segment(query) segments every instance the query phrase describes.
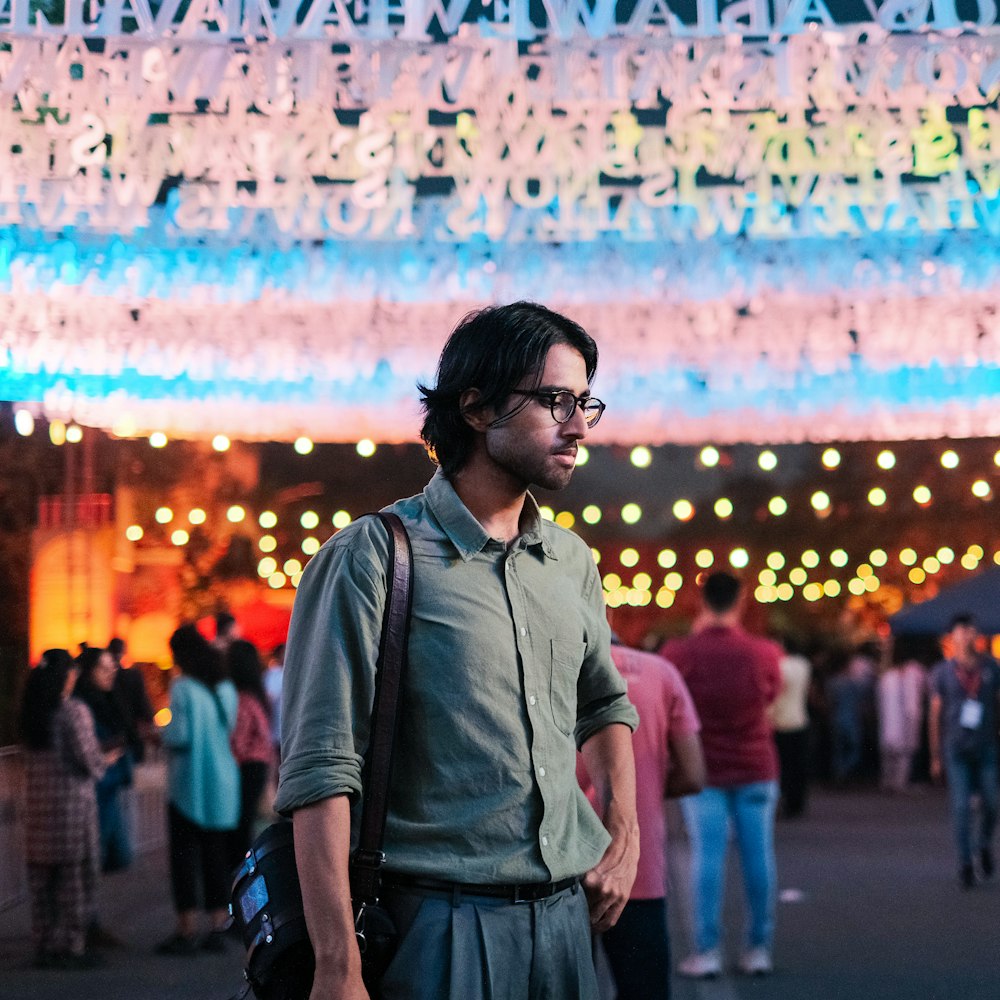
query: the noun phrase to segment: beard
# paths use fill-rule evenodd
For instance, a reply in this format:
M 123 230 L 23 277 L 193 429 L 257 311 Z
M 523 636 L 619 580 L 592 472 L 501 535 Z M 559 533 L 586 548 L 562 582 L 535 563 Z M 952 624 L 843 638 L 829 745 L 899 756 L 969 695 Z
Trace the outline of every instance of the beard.
M 487 452 L 495 465 L 517 482 L 524 489 L 534 486 L 553 491 L 562 490 L 568 485 L 575 470 L 573 465 L 561 464 L 552 450 L 537 446 L 532 447 L 531 443 L 513 433 L 504 434 L 487 437 Z

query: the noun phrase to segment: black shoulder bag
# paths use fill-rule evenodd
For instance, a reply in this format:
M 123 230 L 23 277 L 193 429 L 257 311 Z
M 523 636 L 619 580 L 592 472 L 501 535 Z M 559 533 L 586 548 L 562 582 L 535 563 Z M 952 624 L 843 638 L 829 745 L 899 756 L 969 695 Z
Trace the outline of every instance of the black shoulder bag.
M 389 569 L 376 676 L 370 738 L 363 776 L 364 791 L 359 843 L 350 860 L 351 889 L 357 939 L 366 987 L 372 992 L 398 946 L 398 935 L 388 912 L 379 902 L 380 868 L 386 858 L 382 852 L 394 739 L 398 723 L 402 677 L 405 666 L 412 596 L 412 554 L 406 530 L 397 515 L 378 513 L 389 534 Z M 284 819 L 263 830 L 234 876 L 230 912 L 247 952 L 244 974 L 248 984 L 241 996 L 252 990 L 258 1000 L 308 1000 L 314 973 L 314 957 L 306 926 L 294 851 L 292 822 Z

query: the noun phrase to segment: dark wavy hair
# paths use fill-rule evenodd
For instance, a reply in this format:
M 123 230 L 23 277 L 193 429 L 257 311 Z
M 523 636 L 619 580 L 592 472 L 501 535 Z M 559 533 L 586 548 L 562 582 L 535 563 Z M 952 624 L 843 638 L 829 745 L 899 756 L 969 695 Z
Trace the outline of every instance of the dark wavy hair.
M 75 669 L 75 664 L 67 649 L 49 649 L 44 652 L 38 666 L 29 673 L 22 698 L 20 718 L 20 729 L 22 740 L 27 747 L 34 750 L 43 750 L 52 747 L 52 722 L 62 702 L 62 695 L 69 673 Z
M 212 688 L 219 684 L 225 677 L 224 661 L 219 653 L 201 634 L 193 624 L 185 624 L 176 629 L 169 639 L 169 644 L 174 661 L 182 673 Z
M 533 377 L 536 387 L 540 382 L 546 356 L 552 345 L 564 343 L 579 351 L 585 362 L 588 384 L 592 382 L 597 370 L 598 352 L 596 344 L 581 326 L 566 317 L 535 303 L 520 301 L 508 305 L 489 307 L 466 315 L 451 334 L 440 356 L 435 387 L 418 386 L 425 415 L 421 435 L 431 454 L 447 476 L 458 472 L 470 457 L 476 433 L 466 421 L 460 406 L 460 395 L 468 389 L 478 389 L 481 395 L 475 409 L 498 408 L 519 384 Z
M 249 641 L 239 639 L 232 642 L 226 653 L 226 661 L 230 678 L 238 692 L 249 694 L 259 702 L 264 709 L 266 714 L 270 715 L 270 706 L 263 686 L 262 675 L 263 669 L 259 653 L 256 647 Z

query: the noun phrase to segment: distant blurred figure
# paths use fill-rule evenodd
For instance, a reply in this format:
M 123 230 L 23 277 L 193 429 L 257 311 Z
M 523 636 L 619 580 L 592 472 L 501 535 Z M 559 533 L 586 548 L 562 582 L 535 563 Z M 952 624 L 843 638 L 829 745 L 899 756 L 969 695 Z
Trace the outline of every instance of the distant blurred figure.
M 230 644 L 227 655 L 227 665 L 230 678 L 238 693 L 238 705 L 236 725 L 230 739 L 233 755 L 240 769 L 241 798 L 240 819 L 232 845 L 231 864 L 235 866 L 251 845 L 261 797 L 266 784 L 272 753 L 271 728 L 269 718 L 269 703 L 263 686 L 261 661 L 256 647 L 244 640 L 238 638 Z
M 212 644 L 220 652 L 224 654 L 232 642 L 241 637 L 242 633 L 238 623 L 233 615 L 226 611 L 220 611 L 214 615 L 216 634 Z
M 827 681 L 827 696 L 830 708 L 830 720 L 832 735 L 832 777 L 836 783 L 842 784 L 858 776 L 863 761 L 865 724 L 873 697 L 876 654 L 867 643 L 857 649 Z
M 1000 694 L 1000 667 L 993 658 L 977 651 L 978 631 L 970 615 L 962 614 L 953 618 L 948 634 L 951 645 L 951 657 L 937 664 L 932 674 L 929 719 L 929 735 L 932 779 L 939 780 L 943 772 L 947 779 L 956 846 L 959 858 L 959 880 L 964 889 L 976 885 L 975 860 L 980 861 L 982 877 L 989 878 L 995 873 L 992 840 L 999 810 L 997 729 Z M 980 829 L 976 838 L 972 837 L 972 798 L 978 794 Z
M 74 693 L 91 711 L 99 744 L 104 751 L 118 750 L 122 752 L 116 763 L 108 768 L 97 784 L 97 796 L 102 872 L 113 872 L 127 868 L 133 860 L 132 845 L 122 798 L 122 791 L 133 783 L 133 763 L 130 753 L 130 729 L 128 713 L 115 690 L 116 665 L 109 652 L 89 645 L 76 660 L 81 672 Z
M 810 741 L 809 719 L 807 707 L 811 675 L 811 664 L 789 637 L 783 639 L 783 654 L 779 661 L 782 683 L 778 696 L 769 710 L 780 767 L 780 813 L 787 818 L 801 817 L 805 812 L 809 769 Z
M 676 668 L 660 656 L 623 646 L 613 635 L 611 653 L 615 664 L 627 683 L 629 699 L 638 712 L 640 723 L 632 735 L 636 772 L 637 810 L 640 835 L 640 855 L 636 878 L 624 910 L 616 925 L 603 933 L 602 940 L 615 981 L 617 1000 L 669 1000 L 671 993 L 670 951 L 667 916 L 667 831 L 663 799 L 699 793 L 705 783 L 705 762 L 698 733 L 700 726 L 692 700 Z M 578 755 L 577 777 L 599 815 L 603 814 L 581 755 Z
M 689 690 L 701 722 L 701 736 L 707 768 L 706 788 L 682 801 L 682 810 L 690 838 L 696 951 L 679 964 L 678 971 L 689 978 L 714 978 L 722 971 L 721 924 L 729 834 L 732 827 L 739 851 L 749 914 L 746 945 L 737 965 L 747 975 L 761 975 L 771 972 L 777 888 L 774 831 L 778 768 L 777 756 L 767 711 L 781 687 L 780 646 L 745 631 L 740 624 L 744 596 L 739 581 L 726 572 L 710 573 L 702 590 L 703 609 L 689 636 L 666 642 L 660 653 L 676 665 Z
M 925 669 L 915 656 L 905 637 L 898 637 L 895 641 L 890 661 L 878 681 L 877 699 L 879 718 L 879 735 L 882 789 L 890 793 L 902 793 L 909 787 L 914 759 L 921 742 L 927 682 Z
M 26 752 L 26 852 L 36 966 L 81 969 L 101 964 L 97 956 L 86 950 L 86 929 L 95 912 L 95 896 L 100 854 L 95 783 L 121 754 L 121 749 L 102 754 L 89 708 L 71 696 L 79 671 L 66 650 L 46 650 L 38 667 L 29 673 L 21 709 L 21 732 Z
M 154 711 L 148 693 L 144 676 L 138 666 L 126 667 L 123 661 L 127 650 L 125 640 L 119 637 L 113 637 L 109 642 L 107 650 L 115 662 L 115 691 L 128 714 L 129 728 L 129 750 L 135 763 L 142 763 L 145 756 L 145 744 L 147 740 L 158 738 L 154 721 Z
M 171 684 L 170 699 L 171 720 L 163 731 L 162 740 L 168 752 L 168 824 L 171 885 L 178 923 L 173 934 L 157 947 L 158 953 L 183 956 L 196 954 L 199 944 L 208 950 L 223 951 L 230 886 L 229 846 L 240 817 L 240 773 L 228 742 L 236 723 L 238 697 L 234 685 L 225 678 L 222 656 L 191 624 L 179 627 L 170 638 L 171 653 L 182 675 Z M 198 906 L 207 910 L 212 928 L 206 937 L 198 939 Z
M 270 708 L 271 734 L 275 765 L 280 765 L 281 753 L 281 704 L 284 670 L 285 643 L 280 643 L 272 652 L 268 666 L 264 674 L 264 686 Z

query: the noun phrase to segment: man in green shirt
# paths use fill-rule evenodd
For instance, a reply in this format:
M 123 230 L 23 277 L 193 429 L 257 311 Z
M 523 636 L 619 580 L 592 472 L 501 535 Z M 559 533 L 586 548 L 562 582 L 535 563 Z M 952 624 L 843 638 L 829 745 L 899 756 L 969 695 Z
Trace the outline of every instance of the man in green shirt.
M 597 998 L 589 935 L 613 925 L 628 899 L 639 853 L 631 732 L 638 720 L 613 663 L 601 584 L 588 547 L 576 536 L 542 519 L 528 486 L 561 489 L 571 480 L 578 445 L 605 409 L 589 392 L 597 362 L 597 346 L 577 324 L 536 304 L 518 303 L 472 313 L 455 329 L 440 358 L 435 388 L 422 388 L 425 417 L 422 435 L 440 467 L 423 493 L 390 506 L 405 523 L 415 556 L 408 672 L 389 800 L 383 900 L 409 914 L 399 950 L 379 986 L 383 1000 L 469 1000 L 489 996 Z M 306 916 L 318 963 L 310 1000 L 365 999 L 353 927 L 348 876 L 350 813 L 361 787 L 384 599 L 388 545 L 383 526 L 368 517 L 335 535 L 308 565 L 299 588 L 286 649 L 282 759 L 277 808 L 292 817 Z M 604 805 L 603 826 L 575 781 L 575 752 L 580 747 Z

